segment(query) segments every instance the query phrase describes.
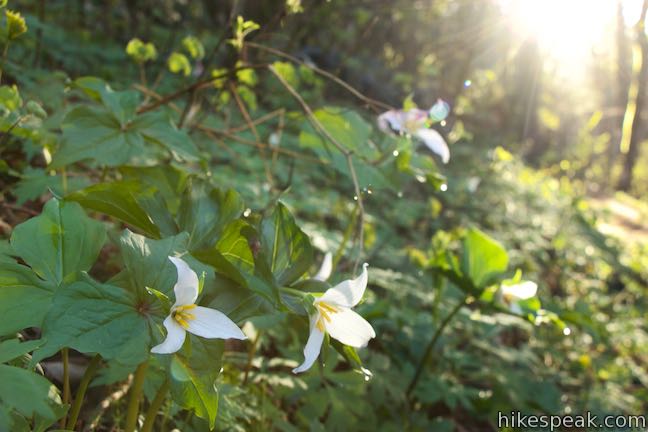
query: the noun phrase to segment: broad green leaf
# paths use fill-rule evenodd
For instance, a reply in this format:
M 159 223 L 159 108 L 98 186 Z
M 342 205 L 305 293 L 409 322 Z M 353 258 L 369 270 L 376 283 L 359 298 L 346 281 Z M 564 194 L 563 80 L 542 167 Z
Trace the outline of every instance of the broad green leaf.
M 95 261 L 105 241 L 105 229 L 103 224 L 87 217 L 79 204 L 61 201 L 53 197 L 45 206 L 41 215 L 32 218 L 17 226 L 12 233 L 11 242 L 14 251 L 43 279 L 58 284 L 69 278 L 74 278 L 78 272 L 89 270 Z
M 371 126 L 360 117 L 356 112 L 346 109 L 334 107 L 327 107 L 315 111 L 314 116 L 332 137 L 341 145 L 346 149 L 366 158 L 372 158 L 378 155 L 378 152 L 370 147 L 369 138 L 371 131 Z M 330 149 L 331 154 L 335 152 L 340 153 L 333 145 L 322 137 L 308 123 L 300 136 L 300 144 L 305 147 L 316 149 L 319 148 Z
M 140 203 L 147 198 L 154 199 L 155 195 L 155 188 L 147 187 L 136 181 L 118 181 L 120 182 L 102 183 L 96 184 L 66 196 L 65 200 L 77 202 L 87 209 L 92 209 L 116 218 L 132 226 L 141 230 L 148 235 L 156 238 L 160 236 L 160 231 L 150 216 Z
M 0 406 L 4 406 L 15 410 L 22 415 L 28 418 L 37 415 L 54 420 L 58 418 L 58 414 L 52 406 L 52 402 L 56 402 L 56 389 L 47 379 L 33 372 L 20 368 L 7 365 L 0 365 Z
M 168 257 L 186 251 L 189 236 L 185 233 L 160 240 L 153 240 L 125 230 L 120 239 L 120 248 L 126 269 L 122 276 L 124 283 L 119 286 L 129 287 L 138 294 L 141 299 L 151 297 L 147 291 L 147 287 L 155 289 L 174 299 L 173 286 L 177 279 L 177 270 Z
M 503 273 L 507 270 L 508 262 L 508 254 L 501 244 L 477 229 L 473 228 L 468 231 L 463 241 L 463 252 L 461 262 L 461 271 L 465 277 L 468 277 L 476 288 L 483 289 L 489 284 L 493 282 L 493 278 Z
M 33 271 L 27 267 L 16 263 L 0 262 L 0 315 L 2 319 L 0 323 L 0 335 L 12 334 L 29 327 L 40 327 L 50 305 L 51 300 L 56 284 L 39 279 Z M 30 313 L 25 313 L 26 309 Z
M 299 228 L 290 212 L 282 203 L 278 203 L 272 214 L 262 220 L 261 225 L 261 244 L 264 257 L 278 285 L 288 285 L 297 280 L 310 268 L 313 260 L 313 251 L 308 236 Z
M 187 184 L 182 200 L 177 219 L 180 230 L 189 233 L 189 250 L 208 248 L 215 244 L 219 235 L 226 225 L 240 216 L 244 209 L 243 203 L 237 192 L 231 189 L 225 190 L 217 189 L 204 181 L 194 180 Z
M 213 429 L 218 411 L 218 392 L 216 386 L 216 381 L 219 375 L 221 366 L 221 360 L 224 348 L 223 340 L 208 340 L 191 336 L 191 355 L 186 355 L 183 350 L 173 355 L 169 370 L 171 378 L 171 392 L 173 401 L 186 409 L 193 410 L 197 416 L 209 421 L 210 429 Z
M 75 282 L 63 290 L 59 290 L 53 298 L 52 305 L 44 322 L 43 331 L 44 346 L 34 353 L 33 359 L 34 363 L 52 355 L 64 347 L 69 347 L 83 353 L 98 353 L 105 359 L 110 360 L 114 359 L 123 364 L 139 364 L 149 356 L 150 338 L 149 321 L 147 317 L 147 305 L 137 300 L 136 296 L 120 287 L 96 282 L 88 278 L 84 281 Z
M 20 180 L 15 187 L 13 193 L 17 198 L 17 204 L 20 205 L 29 200 L 33 200 L 46 193 L 48 189 L 53 191 L 57 195 L 64 195 L 63 181 L 62 176 L 58 174 L 53 175 L 40 168 L 35 168 L 27 167 L 23 172 Z M 80 189 L 88 185 L 89 181 L 83 177 L 69 177 L 67 180 L 67 191 L 70 192 Z
M 34 340 L 22 342 L 18 339 L 11 339 L 1 342 L 0 343 L 0 363 L 5 363 L 32 351 L 42 345 L 43 341 L 41 340 Z

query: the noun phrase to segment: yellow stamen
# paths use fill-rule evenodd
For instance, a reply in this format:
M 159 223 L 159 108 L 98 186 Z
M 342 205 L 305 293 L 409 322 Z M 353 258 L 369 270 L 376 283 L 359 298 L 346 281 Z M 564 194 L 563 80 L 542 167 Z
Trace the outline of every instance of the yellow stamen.
M 189 321 L 194 320 L 196 315 L 186 312 L 193 309 L 197 306 L 194 304 L 189 305 L 184 305 L 176 307 L 173 311 L 172 314 L 175 320 L 186 330 L 189 326 Z
M 328 322 L 331 322 L 330 314 L 333 314 L 339 312 L 338 308 L 324 302 L 316 302 L 315 307 L 319 310 L 320 316 L 316 323 L 316 327 L 317 327 L 319 331 L 324 332 L 325 326 L 324 320 Z

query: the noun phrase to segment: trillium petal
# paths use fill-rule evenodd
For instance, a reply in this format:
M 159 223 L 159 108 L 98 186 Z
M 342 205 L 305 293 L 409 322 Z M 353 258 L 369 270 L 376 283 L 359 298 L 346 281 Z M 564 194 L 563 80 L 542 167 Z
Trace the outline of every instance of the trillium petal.
M 319 330 L 315 324 L 315 323 L 319 317 L 315 317 L 311 319 L 310 332 L 309 337 L 303 352 L 305 358 L 303 364 L 292 370 L 295 374 L 303 372 L 311 368 L 311 367 L 319 355 L 325 334 Z
M 436 130 L 432 129 L 420 129 L 415 132 L 415 136 L 421 140 L 430 150 L 441 157 L 443 163 L 447 163 L 450 158 L 450 154 L 448 146 L 443 138 Z
M 509 297 L 520 300 L 525 300 L 535 296 L 537 292 L 537 284 L 531 281 L 526 281 L 519 284 L 511 285 L 502 285 L 502 294 Z
M 319 270 L 315 276 L 313 276 L 313 279 L 321 281 L 326 281 L 330 277 L 332 270 L 332 252 L 327 252 L 324 257 L 322 264 Z
M 329 335 L 346 345 L 358 348 L 366 346 L 369 340 L 375 337 L 375 332 L 371 325 L 361 316 L 350 309 L 344 308 L 337 312 L 330 315 L 330 321 L 324 321 L 325 328 Z
M 188 265 L 186 262 L 179 258 L 173 257 L 169 257 L 169 259 L 175 266 L 177 270 L 177 281 L 174 287 L 174 291 L 176 299 L 174 306 L 194 304 L 198 295 L 198 289 L 199 283 L 197 275 Z
M 367 270 L 368 264 L 364 263 L 362 273 L 358 278 L 346 280 L 327 290 L 316 302 L 324 302 L 345 308 L 349 308 L 355 306 L 362 298 L 368 282 L 368 274 Z
M 214 309 L 198 306 L 188 311 L 194 317 L 187 321 L 188 325 L 187 330 L 192 334 L 206 338 L 235 339 L 246 339 L 245 335 L 237 325 L 223 313 Z
M 175 320 L 172 316 L 168 316 L 164 321 L 163 324 L 167 331 L 166 339 L 160 344 L 151 349 L 151 353 L 164 354 L 170 354 L 178 351 L 182 346 L 186 336 L 186 332 Z

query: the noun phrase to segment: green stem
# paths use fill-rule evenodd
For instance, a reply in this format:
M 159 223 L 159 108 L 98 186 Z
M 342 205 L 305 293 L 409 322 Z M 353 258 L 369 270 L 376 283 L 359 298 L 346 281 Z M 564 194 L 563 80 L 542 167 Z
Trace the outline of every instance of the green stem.
M 148 366 L 148 361 L 145 361 L 138 366 L 136 370 L 131 388 L 126 419 L 126 424 L 123 432 L 134 432 L 139 412 L 139 402 L 143 387 L 145 377 Z
M 0 83 L 1 83 L 3 71 L 4 70 L 7 56 L 10 43 L 9 39 L 7 37 L 7 42 L 5 45 L 2 55 L 2 63 L 0 69 Z
M 309 294 L 309 293 L 286 287 L 280 287 L 279 290 L 288 294 L 294 295 L 300 297 L 304 297 Z
M 79 385 L 70 413 L 67 423 L 66 422 L 68 430 L 74 430 L 80 411 L 83 400 L 89 384 L 99 367 L 102 358 L 97 354 L 88 365 Z
M 168 392 L 170 385 L 169 380 L 165 380 L 150 405 L 146 413 L 144 422 L 140 432 L 151 432 L 158 412 L 164 401 Z
M 442 322 L 433 335 L 426 347 L 423 355 L 420 360 L 415 373 L 407 388 L 406 394 L 408 398 L 416 386 L 426 364 L 432 352 L 432 350 L 444 330 L 453 318 L 467 302 L 468 297 L 464 297 L 451 311 Z
M 63 404 L 69 404 L 70 400 L 70 392 L 69 369 L 69 353 L 68 348 L 64 348 L 61 350 L 61 354 L 63 365 Z M 66 417 L 64 416 L 61 421 L 61 425 L 62 429 L 65 429 L 66 423 Z
M 68 191 L 68 185 L 66 168 L 62 166 L 61 170 L 62 182 L 63 194 L 66 195 Z

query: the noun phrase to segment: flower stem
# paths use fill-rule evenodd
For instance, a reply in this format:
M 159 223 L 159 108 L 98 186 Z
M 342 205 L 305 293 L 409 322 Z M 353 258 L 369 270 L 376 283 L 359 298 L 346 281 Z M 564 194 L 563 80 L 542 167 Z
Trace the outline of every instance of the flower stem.
M 100 355 L 96 354 L 91 361 L 85 371 L 78 388 L 70 413 L 67 423 L 66 422 L 68 430 L 74 430 L 80 411 L 83 400 L 89 384 L 99 367 L 101 359 Z
M 426 347 L 423 355 L 420 360 L 415 373 L 407 388 L 406 393 L 408 399 L 416 386 L 426 364 L 432 352 L 432 350 L 444 330 L 453 318 L 467 302 L 468 297 L 464 297 L 452 310 L 441 323 L 433 335 Z
M 298 297 L 304 297 L 309 294 L 309 293 L 286 287 L 280 287 L 279 290 L 288 294 L 297 296 Z
M 70 400 L 70 392 L 69 369 L 69 353 L 68 348 L 62 348 L 61 353 L 62 360 L 63 366 L 63 404 L 69 404 Z M 61 427 L 65 430 L 66 422 L 66 415 L 61 420 Z
M 170 385 L 169 380 L 165 380 L 161 387 L 159 389 L 155 397 L 151 403 L 146 413 L 144 422 L 140 432 L 150 432 L 152 429 L 158 412 L 165 399 L 169 389 Z
M 139 410 L 139 402 L 143 387 L 145 377 L 148 366 L 148 361 L 145 361 L 138 366 L 135 373 L 132 386 L 131 386 L 125 427 L 123 432 L 134 432 L 137 421 Z

